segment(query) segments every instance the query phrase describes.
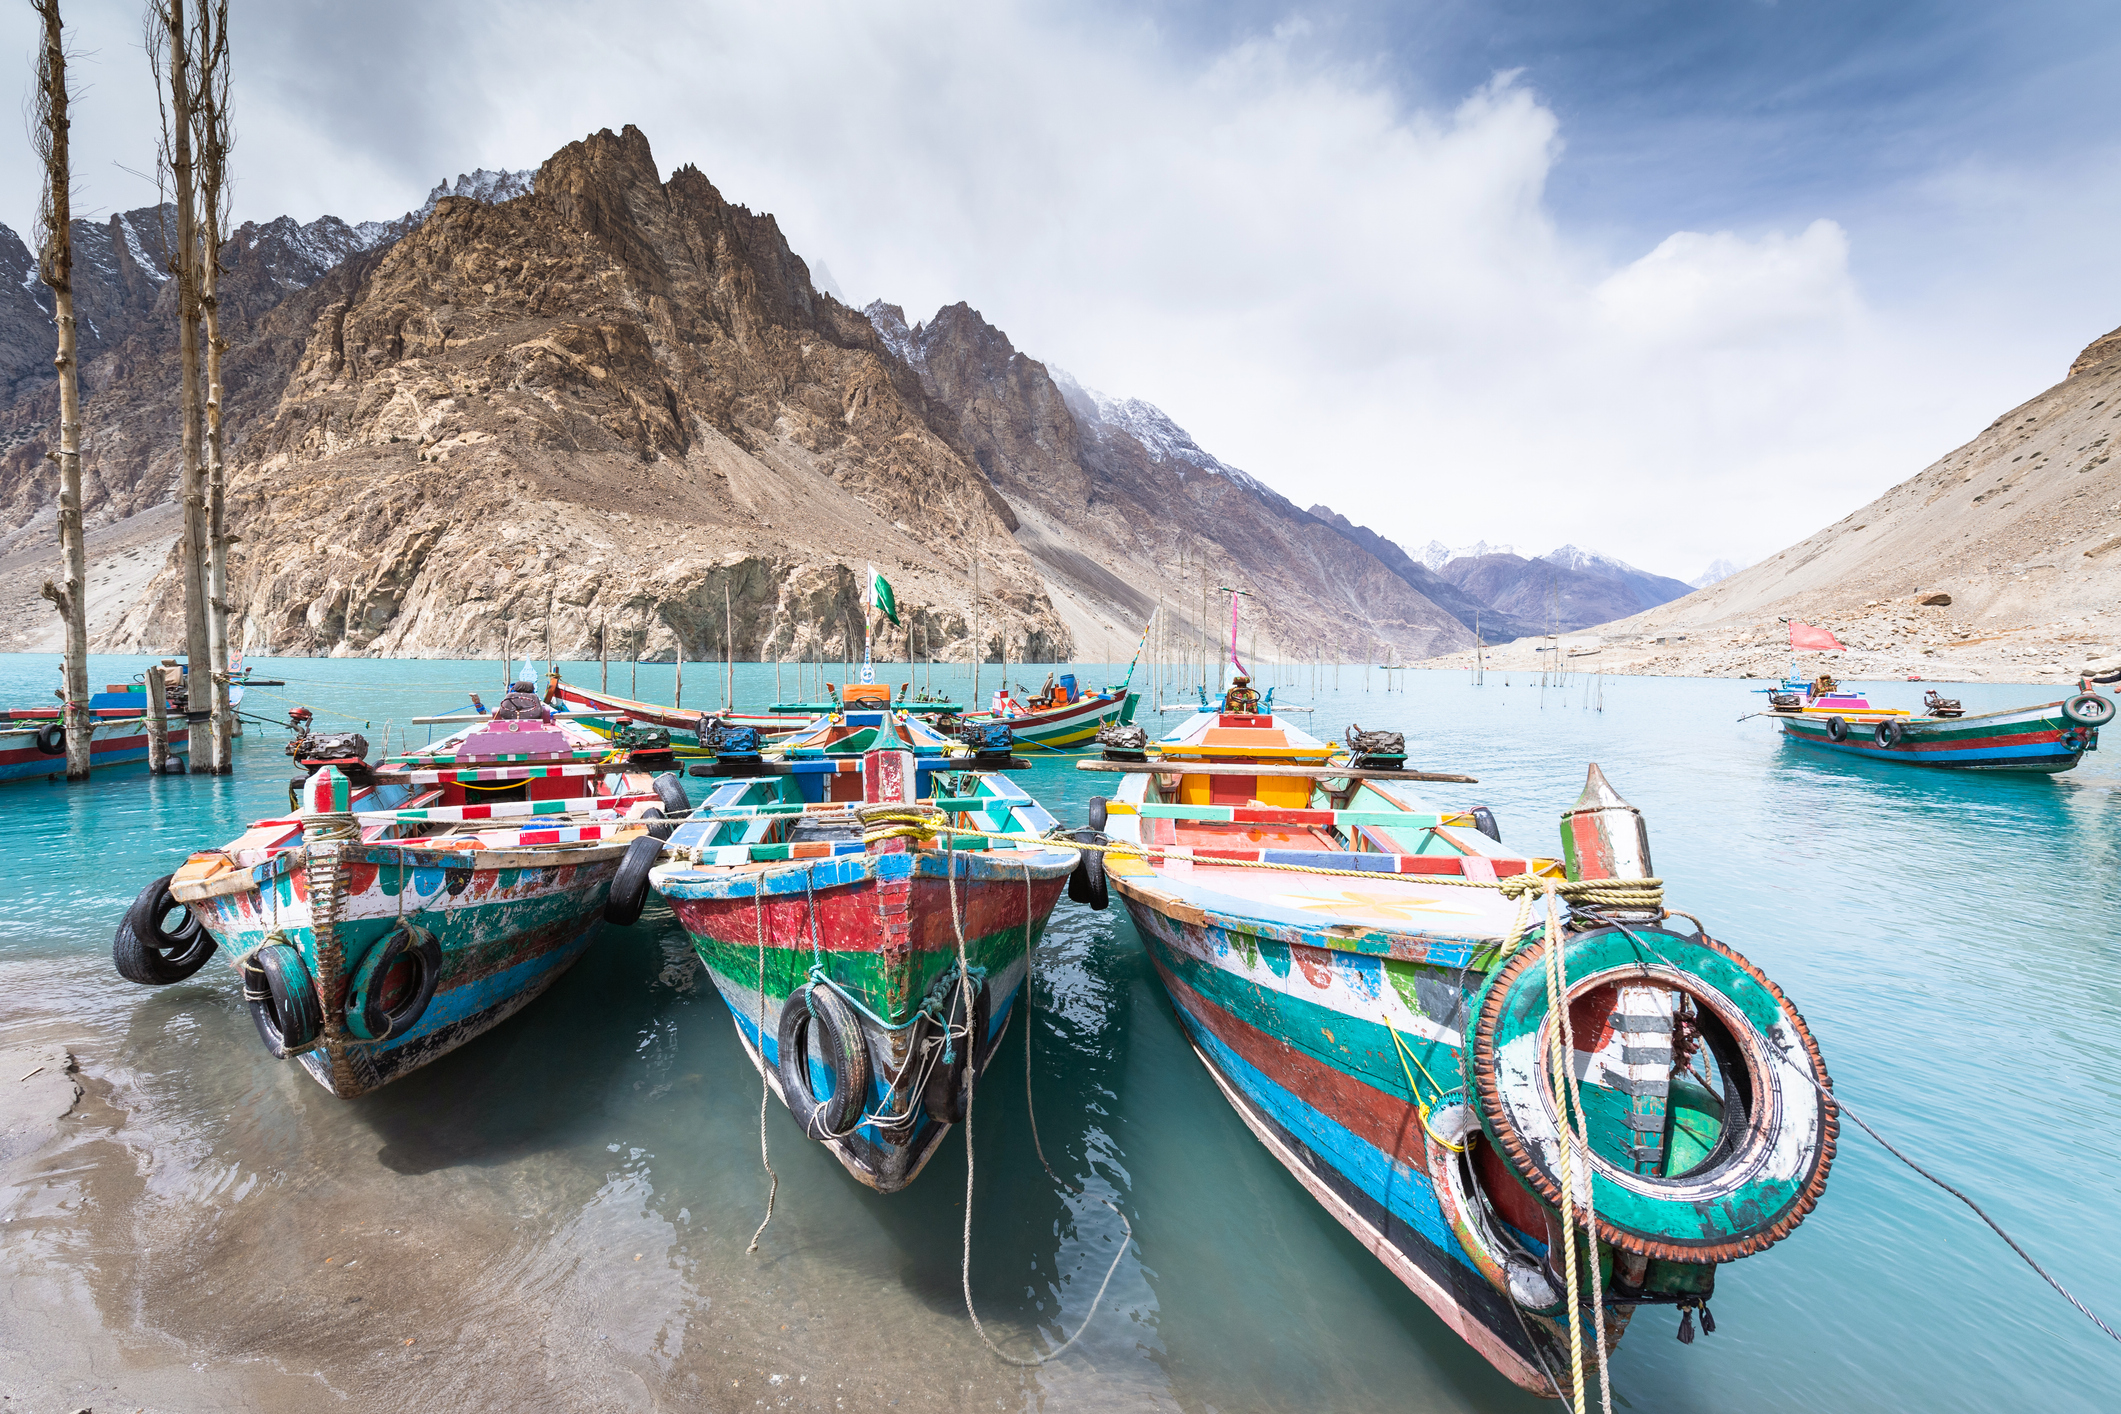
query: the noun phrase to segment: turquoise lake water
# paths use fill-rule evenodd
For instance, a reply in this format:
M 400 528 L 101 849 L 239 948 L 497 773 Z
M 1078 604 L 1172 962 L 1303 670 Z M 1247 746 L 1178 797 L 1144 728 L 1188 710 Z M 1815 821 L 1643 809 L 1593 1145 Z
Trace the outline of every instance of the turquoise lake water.
M 768 1124 L 781 1195 L 758 1256 L 743 1251 L 763 1211 L 756 1079 L 666 910 L 614 932 L 522 1016 L 374 1097 L 342 1103 L 263 1051 L 225 968 L 159 991 L 120 982 L 108 965 L 111 930 L 141 884 L 286 804 L 285 732 L 253 725 L 233 778 L 149 778 L 142 766 L 99 771 L 91 785 L 0 785 L 0 1028 L 79 1036 L 171 1165 L 143 1199 L 198 1242 L 202 1207 L 269 1218 L 275 1204 L 326 1202 L 347 1222 L 440 1211 L 483 1244 L 460 1268 L 462 1349 L 530 1302 L 586 1342 L 544 1378 L 585 1406 L 611 1369 L 683 1407 L 994 1407 L 1444 1411 L 1554 1408 L 1512 1390 L 1331 1220 L 1253 1139 L 1192 1055 L 1122 907 L 1096 914 L 1063 901 L 1035 964 L 1032 1084 L 1047 1156 L 1090 1196 L 1055 1194 L 1031 1151 L 1018 1029 L 979 1093 L 973 1280 L 984 1320 L 1012 1349 L 1083 1320 L 1118 1233 L 1101 1195 L 1126 1211 L 1136 1240 L 1078 1349 L 1029 1377 L 996 1366 L 971 1334 L 957 1289 L 965 1159 L 955 1138 L 910 1191 L 884 1199 L 856 1185 L 774 1105 Z M 1435 786 L 1438 805 L 1491 804 L 1508 842 L 1549 854 L 1590 760 L 1646 815 L 1666 896 L 1774 976 L 1812 1025 L 1842 1097 L 1904 1149 L 1974 1197 L 2111 1324 L 2121 1317 L 2121 735 L 2064 777 L 1969 776 L 1827 757 L 1781 740 L 1740 681 L 1576 677 L 1563 687 L 1417 671 L 1389 694 L 1380 673 L 1339 669 L 1340 688 L 1281 687 L 1323 737 L 1360 725 L 1406 731 L 1414 765 L 1480 777 L 1479 786 Z M 1848 1125 L 1820 1209 L 1788 1240 L 1719 1274 L 1716 1335 L 1679 1345 L 1672 1312 L 1644 1311 L 1615 1359 L 1616 1406 L 1658 1411 L 2113 1409 L 2121 1352 L 1965 1212 Z M 496 664 L 290 659 L 253 664 L 290 685 L 250 691 L 245 709 L 276 719 L 296 701 L 371 738 L 498 688 Z M 206 1360 L 274 1354 L 270 1335 L 183 1315 L 183 1294 L 150 1291 L 135 1309 L 103 1309 L 106 1323 L 169 1331 Z M 1065 823 L 1111 787 L 1056 760 L 1019 777 Z M 0 656 L 0 701 L 49 701 L 55 659 Z M 376 1407 L 434 1407 L 411 1385 L 356 1371 L 332 1377 Z M 2058 699 L 2059 685 L 1950 688 L 1974 710 Z M 737 666 L 740 705 L 772 696 L 772 667 Z M 690 664 L 686 705 L 718 705 L 720 674 Z M 672 667 L 642 665 L 640 696 L 669 702 Z M 1917 706 L 1920 684 L 1867 684 L 1880 705 Z M 147 659 L 96 658 L 95 683 L 128 679 Z

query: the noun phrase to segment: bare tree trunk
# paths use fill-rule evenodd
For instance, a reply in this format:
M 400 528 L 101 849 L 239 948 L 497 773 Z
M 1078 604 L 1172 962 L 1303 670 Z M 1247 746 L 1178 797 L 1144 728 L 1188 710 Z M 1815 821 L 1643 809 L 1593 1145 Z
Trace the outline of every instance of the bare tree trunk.
M 227 107 L 228 91 L 227 0 L 200 0 L 191 49 L 193 118 L 196 131 L 200 239 L 197 251 L 200 299 L 205 328 L 206 594 L 211 681 L 211 771 L 220 774 L 231 773 L 234 719 L 229 700 L 230 653 L 224 444 L 222 421 L 222 357 L 228 343 L 221 337 L 217 297 L 219 256 L 225 239 L 230 203 L 225 167 L 231 136 Z
M 76 354 L 76 328 L 71 288 L 69 100 L 59 0 L 35 0 L 44 28 L 44 42 L 38 58 L 35 143 L 44 162 L 46 180 L 40 212 L 41 277 L 53 292 L 57 345 L 54 365 L 59 379 L 60 409 L 57 462 L 60 481 L 58 520 L 63 563 L 63 586 L 46 581 L 41 592 L 56 605 L 66 625 L 62 696 L 68 781 L 87 780 L 92 762 L 92 719 L 87 665 L 86 568 L 79 448 L 80 417 Z
M 206 499 L 200 444 L 199 293 L 197 200 L 193 152 L 192 34 L 185 21 L 184 0 L 152 0 L 147 27 L 147 49 L 159 83 L 166 79 L 170 105 L 161 158 L 173 177 L 176 212 L 176 235 L 169 269 L 177 283 L 181 374 L 182 538 L 188 671 L 187 720 L 191 725 L 210 718 L 210 711 L 200 709 L 202 689 L 212 678 L 205 580 L 205 556 L 208 537 Z

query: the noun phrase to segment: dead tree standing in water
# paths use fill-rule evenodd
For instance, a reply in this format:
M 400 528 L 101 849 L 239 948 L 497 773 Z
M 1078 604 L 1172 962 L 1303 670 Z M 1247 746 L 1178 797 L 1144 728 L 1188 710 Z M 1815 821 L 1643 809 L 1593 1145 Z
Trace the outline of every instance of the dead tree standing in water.
M 87 780 L 91 769 L 92 733 L 87 665 L 86 568 L 79 447 L 80 414 L 76 357 L 76 329 L 71 284 L 69 110 L 59 0 L 33 0 L 45 30 L 38 61 L 33 142 L 45 166 L 45 187 L 39 213 L 40 277 L 53 292 L 57 347 L 54 363 L 59 379 L 60 420 L 56 461 L 60 480 L 58 518 L 63 564 L 64 586 L 46 580 L 41 593 L 58 607 L 66 625 L 62 699 L 68 781 Z
M 229 701 L 229 669 L 228 536 L 226 527 L 222 360 L 227 344 L 221 335 L 217 297 L 220 253 L 225 242 L 230 208 L 225 164 L 232 137 L 227 111 L 228 87 L 227 0 L 199 0 L 189 59 L 199 207 L 198 287 L 204 324 L 206 397 L 204 403 L 207 557 L 205 574 L 210 654 L 213 770 L 224 775 L 232 770 L 233 715 Z
M 146 26 L 146 48 L 156 78 L 163 129 L 157 172 L 173 179 L 176 213 L 176 240 L 164 246 L 170 251 L 169 272 L 177 283 L 181 386 L 182 522 L 181 553 L 185 584 L 188 723 L 192 726 L 211 717 L 201 706 L 202 687 L 211 680 L 211 655 L 205 597 L 206 499 L 200 452 L 199 293 L 197 198 L 193 157 L 192 31 L 185 18 L 184 0 L 150 0 Z M 203 769 L 219 769 L 216 761 Z

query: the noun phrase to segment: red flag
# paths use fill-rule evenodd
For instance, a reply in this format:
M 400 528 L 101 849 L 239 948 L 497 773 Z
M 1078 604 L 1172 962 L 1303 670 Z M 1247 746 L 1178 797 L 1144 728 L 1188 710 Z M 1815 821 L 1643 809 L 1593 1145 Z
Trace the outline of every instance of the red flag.
M 1825 651 L 1847 651 L 1845 646 L 1828 630 L 1795 620 L 1789 620 L 1790 645 L 1794 649 L 1809 649 Z

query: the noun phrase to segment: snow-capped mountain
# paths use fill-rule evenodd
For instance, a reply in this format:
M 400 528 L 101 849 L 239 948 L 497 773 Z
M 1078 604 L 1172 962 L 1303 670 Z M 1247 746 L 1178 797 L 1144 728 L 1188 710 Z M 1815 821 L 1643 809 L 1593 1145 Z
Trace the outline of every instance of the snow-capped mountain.
M 1711 563 L 1703 573 L 1688 582 L 1695 590 L 1706 588 L 1739 572 L 1742 567 L 1725 558 L 1718 558 Z
M 1056 369 L 1056 381 L 1066 393 L 1071 387 L 1077 389 L 1095 410 L 1097 421 L 1134 438 L 1157 460 L 1177 460 L 1254 490 L 1265 489 L 1254 477 L 1225 463 L 1200 447 L 1190 434 L 1156 406 L 1138 398 L 1116 398 L 1082 386 Z
M 1432 571 L 1441 571 L 1451 560 L 1459 558 L 1482 558 L 1489 555 L 1517 553 L 1511 544 L 1491 544 L 1483 540 L 1467 546 L 1451 547 L 1433 539 L 1420 553 L 1420 560 Z

